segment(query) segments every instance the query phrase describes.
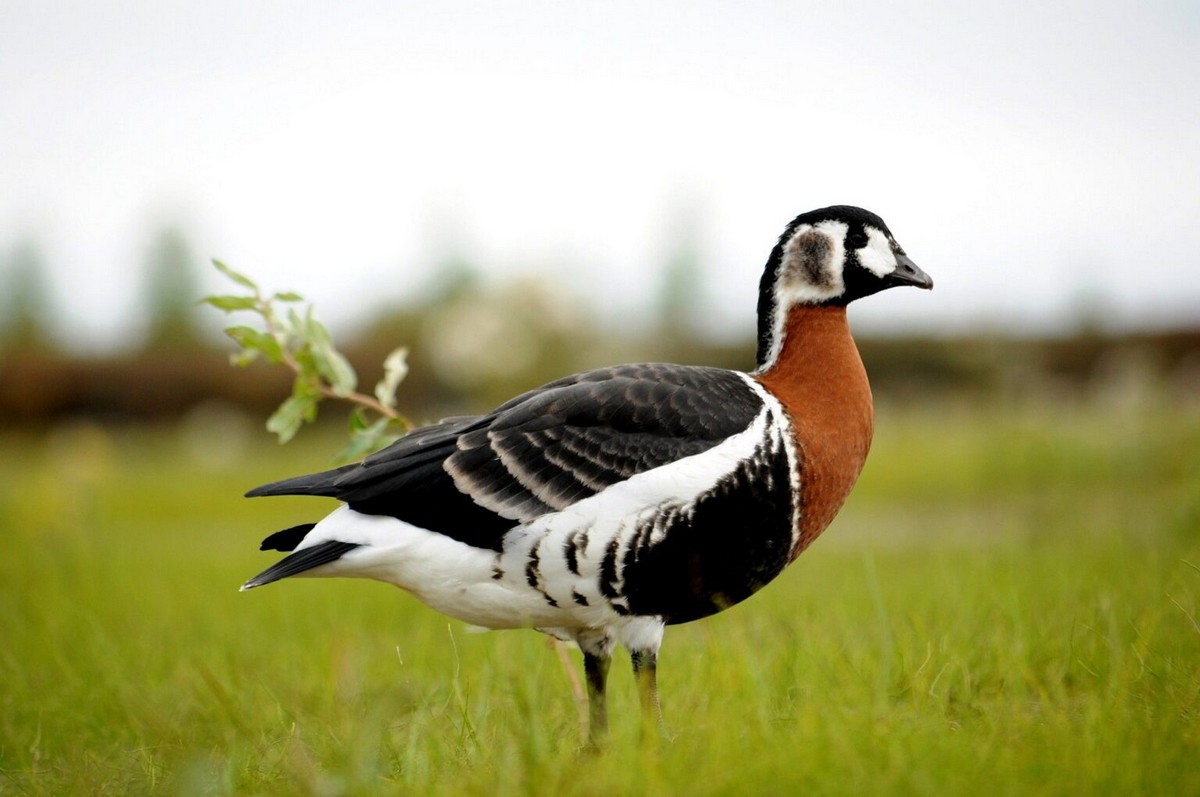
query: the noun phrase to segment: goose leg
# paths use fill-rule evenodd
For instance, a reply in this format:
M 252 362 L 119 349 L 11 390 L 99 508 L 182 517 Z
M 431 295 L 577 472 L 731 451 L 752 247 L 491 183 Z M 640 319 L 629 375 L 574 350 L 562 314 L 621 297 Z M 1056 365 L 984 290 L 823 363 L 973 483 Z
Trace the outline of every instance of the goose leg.
M 632 665 L 641 705 L 644 732 L 661 734 L 663 727 L 663 721 L 657 686 L 657 651 L 632 650 L 631 655 Z
M 611 658 L 607 653 L 596 653 L 584 651 L 584 668 L 588 699 L 588 723 L 587 746 L 593 748 L 598 746 L 608 734 L 608 716 L 606 698 L 606 684 Z

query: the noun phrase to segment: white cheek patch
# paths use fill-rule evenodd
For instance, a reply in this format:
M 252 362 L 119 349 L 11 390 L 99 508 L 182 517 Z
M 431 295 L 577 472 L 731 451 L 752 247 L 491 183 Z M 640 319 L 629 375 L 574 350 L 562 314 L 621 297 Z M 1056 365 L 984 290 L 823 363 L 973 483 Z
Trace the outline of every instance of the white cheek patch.
M 848 227 L 845 223 L 836 221 L 822 221 L 815 225 L 805 225 L 797 228 L 785 243 L 774 287 L 773 335 L 765 361 L 759 366 L 762 371 L 773 366 L 782 348 L 788 312 L 791 307 L 802 304 L 818 304 L 841 295 L 845 289 L 843 275 L 845 252 L 844 241 Z
M 799 227 L 785 244 L 776 285 L 776 307 L 785 314 L 789 307 L 796 304 L 819 303 L 841 295 L 844 291 L 842 268 L 844 257 L 844 240 L 847 227 L 843 222 L 823 221 L 816 225 Z
M 882 277 L 893 272 L 896 267 L 896 258 L 892 250 L 892 243 L 884 233 L 875 228 L 868 226 L 866 229 L 868 237 L 868 242 L 866 246 L 858 250 L 858 260 L 861 266 L 878 277 Z

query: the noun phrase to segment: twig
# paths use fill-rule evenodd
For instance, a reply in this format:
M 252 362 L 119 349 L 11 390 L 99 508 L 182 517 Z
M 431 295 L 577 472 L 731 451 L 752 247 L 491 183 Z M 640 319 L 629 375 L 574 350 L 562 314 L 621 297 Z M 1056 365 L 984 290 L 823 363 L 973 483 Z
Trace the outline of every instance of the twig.
M 324 398 L 343 399 L 367 408 L 390 419 L 401 421 L 406 427 L 411 425 L 400 413 L 371 396 L 356 391 L 342 392 L 337 391 L 323 381 L 318 380 L 314 386 Z M 304 370 L 286 343 L 286 337 L 280 330 L 275 318 L 274 310 L 269 300 L 256 288 L 255 297 L 269 335 L 280 344 L 283 362 L 296 376 L 304 376 Z

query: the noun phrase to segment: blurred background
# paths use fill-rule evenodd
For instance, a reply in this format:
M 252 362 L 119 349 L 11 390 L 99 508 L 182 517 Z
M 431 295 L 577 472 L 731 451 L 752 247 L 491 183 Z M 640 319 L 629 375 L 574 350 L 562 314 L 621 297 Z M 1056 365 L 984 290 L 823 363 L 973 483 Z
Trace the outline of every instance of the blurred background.
M 0 175 L 0 425 L 34 430 L 81 417 L 106 424 L 218 417 L 214 407 L 262 418 L 287 389 L 287 374 L 227 368 L 221 316 L 195 300 L 222 287 L 208 260 L 217 256 L 269 287 L 304 293 L 367 379 L 394 345 L 412 346 L 412 373 L 401 400 L 417 419 L 486 405 L 564 372 L 610 362 L 662 358 L 748 368 L 752 363 L 755 295 L 760 267 L 785 222 L 803 210 L 834 203 L 860 204 L 883 215 L 904 247 L 938 282 L 935 293 L 898 292 L 854 308 L 853 318 L 879 395 L 1092 395 L 1150 387 L 1195 396 L 1200 375 L 1200 82 L 1200 12 L 1193 2 L 1153 2 L 1132 17 L 1118 3 L 988 8 L 943 3 L 858 5 L 853 11 L 806 3 L 424 4 L 352 2 L 332 6 L 214 2 L 188 8 L 158 4 L 8 3 L 0 14 Z
M 1193 0 L 1119 2 L 557 2 L 119 2 L 5 0 L 0 5 L 0 540 L 0 780 L 26 793 L 380 793 L 381 778 L 414 793 L 583 793 L 648 791 L 615 757 L 615 782 L 576 777 L 574 714 L 561 670 L 535 634 L 472 636 L 405 596 L 362 581 L 300 582 L 240 596 L 236 587 L 273 558 L 255 549 L 266 533 L 321 517 L 329 501 L 241 499 L 248 487 L 327 466 L 346 442 L 346 407 L 323 405 L 317 427 L 281 448 L 263 424 L 292 386 L 284 367 L 232 368 L 224 325 L 252 322 L 197 303 L 205 294 L 237 292 L 209 263 L 216 257 L 271 290 L 302 293 L 370 389 L 391 349 L 408 346 L 411 371 L 399 390 L 399 410 L 417 422 L 487 408 L 556 376 L 607 363 L 655 360 L 753 368 L 756 292 L 763 263 L 787 221 L 808 209 L 846 202 L 878 212 L 937 289 L 890 292 L 850 308 L 879 412 L 873 454 L 834 530 L 761 596 L 704 623 L 673 629 L 664 702 L 678 712 L 677 781 L 740 793 L 748 761 L 771 793 L 790 783 L 835 793 L 1045 792 L 1052 772 L 1070 793 L 1194 792 L 1200 672 L 1200 196 L 1200 5 Z M 632 684 L 616 678 L 615 697 L 633 707 Z

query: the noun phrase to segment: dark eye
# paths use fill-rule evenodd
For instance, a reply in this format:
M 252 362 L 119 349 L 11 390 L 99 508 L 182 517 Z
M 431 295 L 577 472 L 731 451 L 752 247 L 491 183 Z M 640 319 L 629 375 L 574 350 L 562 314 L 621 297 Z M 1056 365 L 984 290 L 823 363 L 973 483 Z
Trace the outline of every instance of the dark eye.
M 868 241 L 868 237 L 865 231 L 859 230 L 848 233 L 846 240 L 846 245 L 852 249 L 858 249 L 867 245 Z

